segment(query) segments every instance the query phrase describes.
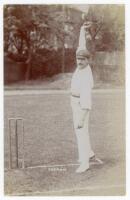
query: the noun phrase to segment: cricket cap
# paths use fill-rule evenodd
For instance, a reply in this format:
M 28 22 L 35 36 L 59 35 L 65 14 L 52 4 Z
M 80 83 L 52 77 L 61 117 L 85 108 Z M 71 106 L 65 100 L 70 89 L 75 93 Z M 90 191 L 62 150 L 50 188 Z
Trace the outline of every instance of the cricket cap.
M 91 55 L 89 51 L 87 50 L 80 50 L 76 52 L 76 58 L 90 58 Z

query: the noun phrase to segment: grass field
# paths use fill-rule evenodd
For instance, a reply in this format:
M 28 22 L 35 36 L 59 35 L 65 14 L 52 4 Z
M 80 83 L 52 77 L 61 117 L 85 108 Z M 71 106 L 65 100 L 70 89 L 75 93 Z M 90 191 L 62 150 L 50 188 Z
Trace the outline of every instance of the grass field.
M 89 127 L 92 146 L 96 154 L 104 161 L 104 165 L 92 165 L 89 171 L 82 174 L 76 174 L 75 170 L 78 166 L 68 166 L 66 164 L 77 163 L 77 148 L 75 135 L 73 129 L 71 108 L 70 105 L 70 97 L 66 94 L 58 94 L 16 95 L 5 95 L 4 102 L 4 114 L 5 120 L 4 124 L 5 142 L 5 168 L 8 168 L 9 161 L 8 119 L 10 117 L 22 117 L 25 121 L 25 167 L 41 165 L 64 165 L 63 167 L 53 168 L 36 168 L 20 170 L 5 171 L 5 194 L 8 195 L 85 195 L 125 195 L 125 125 L 124 92 L 114 90 L 114 92 L 97 92 L 93 93 L 93 107 L 90 118 L 90 127 Z M 19 133 L 21 137 L 21 131 L 19 127 Z

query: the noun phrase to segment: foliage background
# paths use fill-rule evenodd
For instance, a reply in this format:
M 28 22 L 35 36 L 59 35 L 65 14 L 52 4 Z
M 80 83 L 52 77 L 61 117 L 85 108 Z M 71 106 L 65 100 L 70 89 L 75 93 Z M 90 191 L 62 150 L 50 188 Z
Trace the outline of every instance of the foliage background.
M 56 74 L 61 73 L 72 72 L 76 66 L 75 52 L 78 45 L 78 41 L 80 28 L 84 21 L 85 20 L 91 21 L 93 25 L 90 31 L 92 38 L 89 42 L 91 51 L 93 55 L 92 66 L 94 72 L 96 72 L 95 77 L 100 77 L 103 69 L 107 70 L 113 64 L 109 62 L 106 67 L 105 63 L 109 56 L 115 53 L 120 56 L 119 52 L 123 52 L 121 58 L 124 59 L 123 53 L 125 48 L 125 10 L 124 5 L 113 5 L 109 4 L 93 5 L 90 4 L 85 10 L 78 9 L 78 5 L 64 5 L 4 5 L 4 52 L 5 84 L 14 81 L 36 79 L 41 79 L 44 77 L 50 77 Z M 124 61 L 123 62 L 113 65 L 113 69 L 115 67 L 117 71 L 124 71 L 119 69 L 124 67 Z M 100 59 L 101 52 L 105 57 L 104 61 L 97 64 L 98 56 Z M 15 75 L 10 78 L 8 77 L 11 73 Z M 113 74 L 113 70 L 110 70 L 111 75 Z M 11 63 L 14 67 L 14 69 L 11 68 Z M 83 20 L 83 15 L 85 16 Z

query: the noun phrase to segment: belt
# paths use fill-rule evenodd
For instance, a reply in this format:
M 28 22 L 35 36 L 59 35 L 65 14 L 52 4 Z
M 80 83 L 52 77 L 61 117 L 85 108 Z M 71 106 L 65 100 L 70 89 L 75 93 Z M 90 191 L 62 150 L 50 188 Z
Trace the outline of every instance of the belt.
M 72 97 L 80 98 L 80 96 L 78 95 L 71 94 Z

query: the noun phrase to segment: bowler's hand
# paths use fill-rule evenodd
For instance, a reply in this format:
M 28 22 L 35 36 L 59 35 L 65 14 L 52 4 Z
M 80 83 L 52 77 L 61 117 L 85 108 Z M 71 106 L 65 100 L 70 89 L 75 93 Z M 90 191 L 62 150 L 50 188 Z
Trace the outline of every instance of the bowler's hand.
M 78 122 L 77 129 L 83 128 L 84 124 L 84 122 L 85 121 L 81 120 Z
M 77 125 L 77 129 L 83 128 L 84 124 L 85 118 L 89 110 L 87 109 L 81 109 L 81 113 L 80 118 Z

